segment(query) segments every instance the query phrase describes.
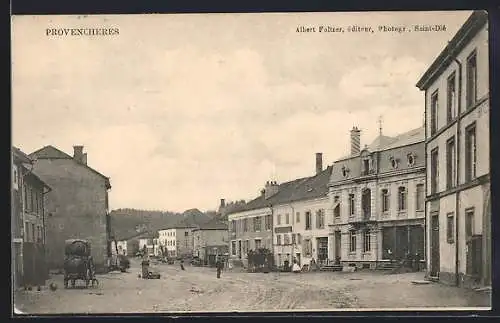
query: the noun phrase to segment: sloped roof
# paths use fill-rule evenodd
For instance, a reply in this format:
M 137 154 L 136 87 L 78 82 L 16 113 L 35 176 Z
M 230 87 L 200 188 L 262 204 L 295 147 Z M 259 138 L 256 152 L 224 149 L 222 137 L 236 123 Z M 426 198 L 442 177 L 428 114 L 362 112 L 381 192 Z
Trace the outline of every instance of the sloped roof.
M 69 159 L 73 160 L 73 157 L 66 153 L 58 149 L 51 145 L 48 145 L 30 154 L 29 153 L 29 157 L 33 159 Z M 111 186 L 109 178 L 86 164 L 80 164 L 91 171 L 102 177 L 106 180 L 106 185 L 109 190 Z
M 228 228 L 227 224 L 221 222 L 216 219 L 213 220 L 204 224 L 198 225 L 200 226 L 196 229 L 199 230 L 227 230 Z
M 377 136 L 373 142 L 364 149 L 368 149 L 371 152 L 382 151 L 417 143 L 420 142 L 425 141 L 425 129 L 423 126 L 418 128 L 405 132 L 394 137 L 387 136 L 381 135 Z M 357 157 L 360 155 L 348 155 L 338 159 L 337 161 L 339 161 Z
M 425 129 L 422 125 L 422 127 L 417 128 L 401 134 L 395 137 L 393 142 L 383 147 L 383 150 L 386 150 L 394 148 L 413 144 L 425 141 Z
M 262 195 L 242 206 L 242 208 L 233 210 L 227 214 L 268 207 L 272 205 L 277 205 L 302 200 L 318 198 L 325 196 L 328 192 L 328 184 L 332 171 L 332 167 L 330 166 L 315 176 L 301 178 L 280 184 L 276 194 L 267 199 Z
M 25 163 L 31 163 L 32 161 L 32 159 L 25 153 L 18 148 L 14 146 L 12 146 L 12 151 L 13 157 L 19 160 L 20 162 Z

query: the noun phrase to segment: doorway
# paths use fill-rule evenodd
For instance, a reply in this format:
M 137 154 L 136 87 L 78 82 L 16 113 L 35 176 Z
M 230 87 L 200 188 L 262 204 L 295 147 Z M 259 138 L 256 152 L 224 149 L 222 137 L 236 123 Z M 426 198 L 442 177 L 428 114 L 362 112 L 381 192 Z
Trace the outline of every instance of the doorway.
M 320 237 L 322 238 L 317 238 L 317 254 L 318 262 L 321 264 L 325 264 L 328 258 L 328 238 L 326 237 Z
M 335 231 L 334 237 L 335 245 L 335 261 L 340 261 L 341 259 L 341 232 L 339 231 Z
M 439 215 L 432 215 L 431 220 L 431 242 L 430 249 L 431 247 L 430 270 L 430 275 L 433 277 L 438 277 L 440 269 L 440 254 L 439 231 Z

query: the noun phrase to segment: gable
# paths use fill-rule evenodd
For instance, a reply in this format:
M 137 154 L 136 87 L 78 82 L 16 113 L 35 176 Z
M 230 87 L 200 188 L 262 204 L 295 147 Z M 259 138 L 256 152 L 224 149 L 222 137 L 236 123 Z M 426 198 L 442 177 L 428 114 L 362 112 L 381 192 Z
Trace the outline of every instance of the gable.
M 72 159 L 72 156 L 71 156 L 56 148 L 50 145 L 42 148 L 30 154 L 29 156 L 34 159 Z

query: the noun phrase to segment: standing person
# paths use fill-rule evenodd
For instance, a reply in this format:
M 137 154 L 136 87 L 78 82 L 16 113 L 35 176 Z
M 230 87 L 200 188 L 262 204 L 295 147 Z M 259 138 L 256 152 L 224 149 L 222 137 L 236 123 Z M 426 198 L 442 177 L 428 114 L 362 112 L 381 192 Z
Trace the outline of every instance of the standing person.
M 184 265 L 184 259 L 181 259 L 180 262 L 180 266 L 181 270 L 185 270 Z
M 219 279 L 221 275 L 222 267 L 222 263 L 220 259 L 218 258 L 216 261 L 217 274 L 217 278 Z

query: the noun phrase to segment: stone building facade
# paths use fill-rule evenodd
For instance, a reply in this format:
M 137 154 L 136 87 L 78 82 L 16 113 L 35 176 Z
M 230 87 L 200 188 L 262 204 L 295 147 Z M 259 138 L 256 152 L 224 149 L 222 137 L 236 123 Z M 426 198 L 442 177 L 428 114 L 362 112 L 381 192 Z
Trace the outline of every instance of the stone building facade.
M 426 207 L 428 267 L 428 275 L 448 284 L 469 286 L 478 284 L 489 285 L 491 281 L 491 250 L 490 167 L 490 126 L 488 21 L 486 12 L 476 11 L 468 19 L 442 51 L 417 83 L 417 87 L 425 92 L 427 173 Z
M 424 259 L 425 158 L 424 145 L 424 128 L 419 128 L 394 137 L 385 136 L 381 134 L 369 145 L 360 150 L 360 130 L 354 127 L 351 131 L 351 155 L 334 162 L 329 187 L 330 209 L 330 250 L 329 257 L 344 264 L 364 268 L 374 268 L 391 260 L 403 258 L 409 254 Z
M 50 268 L 62 268 L 64 259 L 64 252 L 65 240 L 77 238 L 90 240 L 93 258 L 98 271 L 106 271 L 111 251 L 109 216 L 108 193 L 111 187 L 109 178 L 103 175 L 87 165 L 87 154 L 83 152 L 83 146 L 75 146 L 73 157 L 52 146 L 47 146 L 30 154 L 31 158 L 35 160 L 33 170 L 53 189 L 47 196 L 46 238 L 47 260 Z

